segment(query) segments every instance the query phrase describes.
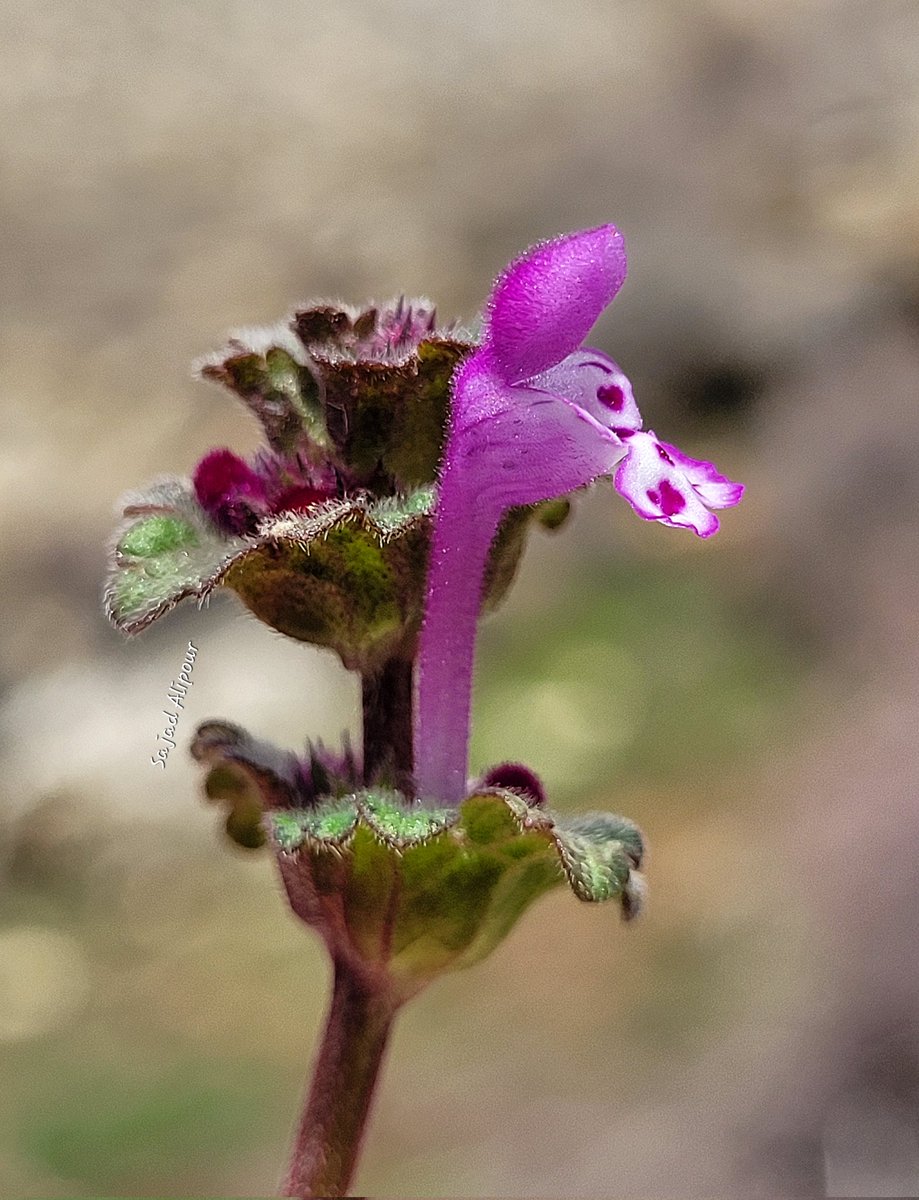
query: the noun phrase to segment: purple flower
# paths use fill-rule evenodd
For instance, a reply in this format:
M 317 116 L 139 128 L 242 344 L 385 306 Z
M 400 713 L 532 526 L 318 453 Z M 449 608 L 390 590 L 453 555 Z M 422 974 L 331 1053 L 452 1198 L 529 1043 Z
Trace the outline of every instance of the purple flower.
M 318 468 L 296 453 L 285 458 L 267 451 L 259 451 L 251 465 L 227 448 L 209 451 L 194 468 L 192 480 L 197 500 L 222 532 L 236 536 L 255 535 L 260 522 L 265 516 L 304 509 L 335 496 L 334 475 L 329 468 Z
M 488 550 L 507 509 L 553 499 L 608 475 L 640 516 L 709 537 L 719 528 L 713 509 L 736 505 L 743 491 L 708 463 L 693 460 L 645 430 L 628 379 L 610 358 L 580 344 L 626 278 L 626 259 L 622 234 L 610 225 L 565 236 L 534 247 L 509 266 L 498 279 L 489 300 L 482 344 L 457 370 L 453 378 L 451 419 L 442 463 L 419 661 L 415 759 L 419 794 L 453 804 L 465 795 L 474 644 Z

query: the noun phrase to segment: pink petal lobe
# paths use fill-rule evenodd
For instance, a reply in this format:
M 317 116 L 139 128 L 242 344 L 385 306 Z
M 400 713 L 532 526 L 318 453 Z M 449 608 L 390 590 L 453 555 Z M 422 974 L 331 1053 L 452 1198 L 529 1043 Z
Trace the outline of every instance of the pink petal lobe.
M 711 462 L 693 459 L 669 443 L 660 443 L 692 485 L 694 489 L 706 505 L 715 508 L 733 507 L 739 503 L 744 493 L 744 485 L 733 481 L 721 474 Z
M 718 518 L 706 508 L 691 480 L 674 460 L 667 448 L 650 432 L 637 432 L 627 439 L 628 453 L 616 472 L 615 487 L 643 519 L 658 521 L 673 528 L 689 528 L 702 538 L 712 536 L 719 528 Z
M 488 306 L 485 340 L 493 353 L 498 373 L 506 383 L 518 383 L 554 366 L 575 350 L 622 285 L 626 275 L 626 258 L 623 237 L 613 225 L 606 225 L 564 236 L 535 246 L 507 267 L 496 282 Z
M 629 380 L 614 361 L 600 351 L 584 348 L 569 355 L 560 363 L 529 380 L 527 386 L 559 395 L 586 411 L 601 425 L 616 430 L 638 431 L 642 426 L 642 419 Z

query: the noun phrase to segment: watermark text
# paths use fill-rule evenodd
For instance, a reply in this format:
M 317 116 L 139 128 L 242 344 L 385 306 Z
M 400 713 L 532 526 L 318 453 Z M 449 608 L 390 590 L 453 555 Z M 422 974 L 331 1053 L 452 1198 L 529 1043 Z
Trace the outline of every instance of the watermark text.
M 176 747 L 175 735 L 181 711 L 185 708 L 184 700 L 192 683 L 191 676 L 197 653 L 197 648 L 190 640 L 177 678 L 172 681 L 167 693 L 167 704 L 174 706 L 163 711 L 166 721 L 165 730 L 157 735 L 157 742 L 165 742 L 150 759 L 152 765 L 165 768 L 170 751 Z

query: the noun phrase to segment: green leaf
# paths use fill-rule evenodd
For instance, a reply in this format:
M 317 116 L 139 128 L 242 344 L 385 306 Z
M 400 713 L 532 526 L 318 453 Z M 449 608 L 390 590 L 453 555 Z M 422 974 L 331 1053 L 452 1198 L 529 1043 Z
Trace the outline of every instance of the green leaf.
M 432 516 L 435 505 L 435 490 L 432 485 L 420 487 L 407 494 L 383 498 L 369 505 L 366 511 L 366 519 L 369 527 L 375 530 L 384 541 L 401 535 L 410 528 L 418 524 L 426 517 Z
M 356 951 L 368 967 L 385 968 L 397 989 L 408 996 L 443 971 L 468 966 L 490 953 L 535 899 L 567 878 L 579 899 L 594 901 L 618 898 L 625 916 L 635 916 L 643 893 L 635 868 L 640 861 L 640 836 L 633 825 L 621 818 L 599 813 L 562 822 L 513 793 L 496 790 L 467 797 L 458 810 L 432 809 L 388 791 L 359 792 L 340 800 L 322 800 L 315 809 L 271 813 L 269 825 L 294 910 L 324 933 L 333 956 Z
M 288 637 L 336 650 L 347 668 L 372 671 L 396 654 L 412 657 L 422 621 L 428 556 L 436 493 L 432 484 L 380 499 L 361 493 L 266 518 L 254 537 L 223 535 L 198 503 L 188 481 L 168 477 L 155 483 L 146 494 L 129 494 L 110 560 L 106 592 L 106 614 L 123 633 L 136 634 L 187 597 L 203 601 L 218 585 L 230 588 L 256 617 Z M 535 509 L 519 508 L 508 513 L 494 542 L 486 575 L 485 606 L 494 608 L 513 579 Z
M 132 494 L 125 498 L 124 521 L 115 537 L 105 595 L 106 613 L 119 630 L 131 635 L 138 632 L 187 597 L 202 599 L 218 584 L 235 559 L 248 549 L 245 539 L 224 536 L 217 531 L 197 502 L 187 481 L 164 477 L 143 494 Z
M 644 845 L 641 833 L 635 824 L 624 817 L 604 812 L 596 812 L 573 815 L 563 819 L 557 827 L 568 834 L 587 839 L 598 845 L 610 844 L 616 840 L 620 843 L 634 866 L 640 866 L 644 852 Z
M 335 649 L 348 667 L 367 668 L 387 659 L 400 645 L 412 645 L 420 629 L 433 488 L 375 502 L 362 495 L 267 519 L 256 538 L 224 536 L 199 506 L 187 481 L 168 479 L 156 483 L 147 494 L 129 496 L 111 557 L 106 592 L 106 610 L 116 627 L 129 634 L 139 632 L 186 597 L 202 600 L 218 585 L 230 588 L 259 619 L 295 639 Z
M 267 544 L 238 559 L 226 573 L 224 581 L 258 618 L 289 637 L 336 649 L 347 667 L 364 670 L 391 657 L 402 645 L 412 645 L 420 627 L 428 533 L 419 523 L 404 526 L 401 536 L 384 540 L 366 525 L 364 508 L 357 502 L 344 503 L 302 521 L 295 515 L 266 523 L 262 537 Z
M 628 883 L 632 867 L 640 864 L 642 852 L 641 836 L 635 827 L 621 818 L 605 814 L 590 814 L 556 822 L 554 834 L 563 868 L 576 895 L 582 900 L 596 902 L 622 896 Z
M 413 845 L 420 845 L 455 824 L 459 814 L 453 809 L 432 809 L 408 803 L 399 792 L 362 792 L 358 798 L 358 806 L 361 818 L 374 835 L 387 846 L 401 850 Z
M 281 455 L 299 450 L 314 457 L 331 446 L 321 401 L 321 382 L 314 365 L 285 326 L 255 330 L 235 338 L 221 351 L 209 357 L 199 365 L 202 378 L 221 384 L 240 397 L 261 423 L 270 447 Z
M 246 849 L 259 849 L 265 844 L 266 835 L 262 825 L 262 807 L 249 781 L 238 772 L 227 766 L 213 768 L 205 781 L 205 792 L 208 799 L 218 803 L 223 803 L 228 810 L 225 825 L 226 832 L 232 841 Z
M 346 464 L 351 479 L 359 486 L 372 490 L 377 486 L 381 467 L 398 489 L 407 491 L 434 483 L 440 461 L 449 409 L 449 384 L 455 368 L 472 346 L 449 338 L 432 337 L 422 342 L 414 354 L 377 361 L 367 358 L 350 361 L 332 352 L 327 359 L 321 347 L 309 347 L 326 387 L 324 401 L 330 433 L 341 462 Z
M 190 522 L 176 515 L 163 515 L 145 516 L 125 532 L 118 545 L 118 550 L 121 554 L 142 559 L 154 559 L 173 550 L 191 550 L 197 547 L 199 541 L 197 532 Z
M 429 978 L 445 970 L 469 966 L 486 956 L 503 939 L 526 908 L 541 895 L 564 881 L 556 853 L 544 831 L 545 817 L 538 822 L 541 831 L 522 828 L 518 798 L 509 794 L 475 795 L 462 803 L 459 822 L 450 832 L 402 855 L 402 901 L 392 937 L 392 973 L 399 979 Z
M 313 809 L 302 809 L 294 811 L 271 813 L 270 824 L 272 836 L 279 849 L 285 852 L 292 852 L 303 847 L 313 847 L 320 851 L 337 848 L 349 841 L 356 829 L 358 818 L 357 805 L 353 796 L 329 801 Z
M 239 727 L 228 723 L 210 722 L 199 727 L 190 749 L 195 760 L 211 766 L 205 781 L 205 796 L 227 808 L 226 832 L 234 842 L 247 849 L 259 849 L 266 841 L 262 818 L 265 809 L 289 807 L 298 799 L 297 783 L 298 767 L 296 756 L 252 737 Z

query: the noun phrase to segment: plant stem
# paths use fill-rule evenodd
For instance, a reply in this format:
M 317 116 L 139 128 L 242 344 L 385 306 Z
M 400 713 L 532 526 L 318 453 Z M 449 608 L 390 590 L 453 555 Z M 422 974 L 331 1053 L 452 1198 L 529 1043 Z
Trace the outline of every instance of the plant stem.
M 397 786 L 409 784 L 413 770 L 412 712 L 413 708 L 413 662 L 400 658 L 392 658 L 377 673 L 364 675 L 362 679 L 364 781 L 369 784 L 380 767 L 390 767 L 394 773 L 393 784 Z
M 387 992 L 368 990 L 347 967 L 336 963 L 333 995 L 327 1023 L 296 1141 L 283 1196 L 304 1198 L 345 1196 L 353 1174 L 385 1048 L 398 1005 Z

